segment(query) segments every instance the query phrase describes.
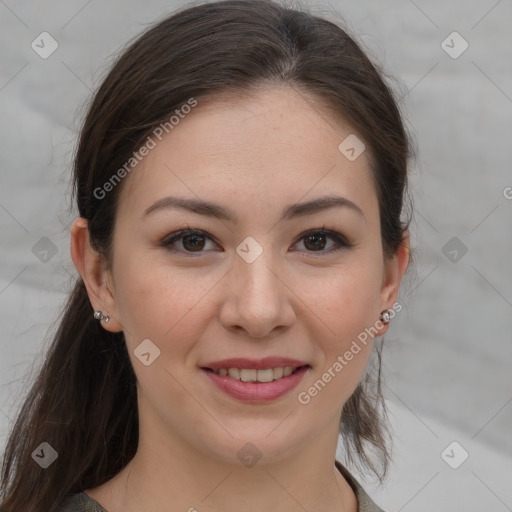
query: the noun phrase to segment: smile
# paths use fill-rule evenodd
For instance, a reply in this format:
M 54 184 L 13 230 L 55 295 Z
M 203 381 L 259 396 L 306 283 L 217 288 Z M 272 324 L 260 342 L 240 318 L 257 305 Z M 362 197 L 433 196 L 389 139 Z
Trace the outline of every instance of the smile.
M 239 380 L 245 382 L 258 382 L 265 383 L 281 379 L 290 375 L 300 368 L 298 367 L 292 367 L 289 366 L 285 367 L 280 367 L 256 370 L 256 369 L 223 368 L 216 370 L 211 370 L 218 374 L 224 376 L 228 376 L 233 379 Z

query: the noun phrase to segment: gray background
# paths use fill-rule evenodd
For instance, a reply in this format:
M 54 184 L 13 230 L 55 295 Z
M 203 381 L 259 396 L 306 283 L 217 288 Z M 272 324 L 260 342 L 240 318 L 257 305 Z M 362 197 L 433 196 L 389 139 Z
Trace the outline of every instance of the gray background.
M 416 209 L 412 230 L 415 262 L 401 295 L 405 308 L 394 320 L 385 343 L 386 391 L 395 440 L 394 465 L 384 487 L 368 479 L 365 484 L 378 503 L 388 511 L 512 511 L 512 402 L 511 355 L 512 309 L 511 248 L 512 192 L 512 153 L 512 5 L 511 1 L 339 1 L 307 3 L 314 12 L 338 20 L 342 16 L 373 57 L 400 81 L 394 86 L 417 144 L 418 156 L 411 169 L 411 191 Z M 2 335 L 0 341 L 0 434 L 3 447 L 7 430 L 29 381 L 31 365 L 40 363 L 48 342 L 47 334 L 76 274 L 69 253 L 69 225 L 76 213 L 69 210 L 70 166 L 83 103 L 108 69 L 115 51 L 150 23 L 181 6 L 183 2 L 99 0 L 29 2 L 0 0 L 0 32 L 2 65 L 0 74 L 1 164 L 0 221 L 2 227 L 0 301 Z M 43 60 L 30 45 L 45 30 L 59 43 L 51 57 Z M 470 46 L 456 59 L 448 55 L 440 44 L 456 30 Z M 459 461 L 464 449 L 470 456 L 457 470 L 449 467 Z M 462 47 L 451 35 L 447 40 L 454 53 Z M 441 454 L 453 440 L 460 444 L 454 449 Z

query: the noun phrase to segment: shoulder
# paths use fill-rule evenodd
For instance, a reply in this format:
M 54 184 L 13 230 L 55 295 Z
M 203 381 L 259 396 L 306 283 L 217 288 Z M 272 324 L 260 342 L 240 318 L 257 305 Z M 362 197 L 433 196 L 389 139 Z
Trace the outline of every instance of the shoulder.
M 338 469 L 352 488 L 357 498 L 358 504 L 358 512 L 385 512 L 377 505 L 376 505 L 366 492 L 361 485 L 343 465 L 336 460 L 335 464 Z
M 57 512 L 107 512 L 101 505 L 92 498 L 82 492 L 70 495 L 69 495 L 62 501 L 56 511 Z

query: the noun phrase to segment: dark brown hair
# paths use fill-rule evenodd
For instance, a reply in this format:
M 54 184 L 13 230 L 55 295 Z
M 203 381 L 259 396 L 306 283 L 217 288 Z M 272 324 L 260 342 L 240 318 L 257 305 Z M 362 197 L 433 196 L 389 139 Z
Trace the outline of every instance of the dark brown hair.
M 287 8 L 269 0 L 231 0 L 189 6 L 149 28 L 123 51 L 93 97 L 81 131 L 74 162 L 74 194 L 80 215 L 89 221 L 92 246 L 110 262 L 114 222 L 121 185 L 113 188 L 106 198 L 99 199 L 93 192 L 104 185 L 144 142 L 153 129 L 189 100 L 224 94 L 250 92 L 261 85 L 286 84 L 326 105 L 334 118 L 343 118 L 364 141 L 371 157 L 371 168 L 379 203 L 383 250 L 386 257 L 396 254 L 408 223 L 401 222 L 410 145 L 399 109 L 382 71 L 370 61 L 353 37 L 335 23 L 298 9 Z M 93 311 L 82 279 L 78 278 L 67 302 L 46 357 L 12 427 L 5 450 L 0 491 L 0 512 L 52 512 L 67 494 L 98 486 L 116 475 L 136 454 L 138 443 L 138 414 L 135 376 L 126 347 L 123 333 L 109 333 L 93 319 Z M 377 372 L 367 372 L 344 407 L 340 427 L 348 458 L 384 476 L 389 459 L 380 377 L 380 351 Z M 43 441 L 48 443 L 59 453 L 56 461 L 44 470 L 30 456 Z

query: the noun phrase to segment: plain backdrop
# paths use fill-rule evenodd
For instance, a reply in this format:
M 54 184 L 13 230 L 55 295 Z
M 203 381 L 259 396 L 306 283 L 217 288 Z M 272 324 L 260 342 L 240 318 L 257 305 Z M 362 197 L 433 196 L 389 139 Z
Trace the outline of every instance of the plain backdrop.
M 384 487 L 371 480 L 363 482 L 376 501 L 389 512 L 480 511 L 494 512 L 512 510 L 512 382 L 510 369 L 512 356 L 512 224 L 512 4 L 510 0 L 448 1 L 335 1 L 306 3 L 316 13 L 347 24 L 375 61 L 397 80 L 392 82 L 417 147 L 417 158 L 411 167 L 411 191 L 415 208 L 412 230 L 414 264 L 401 295 L 404 308 L 395 318 L 385 340 L 384 359 L 387 398 L 394 435 L 394 462 Z M 69 225 L 77 212 L 68 211 L 72 154 L 82 115 L 82 107 L 108 69 L 117 50 L 150 23 L 186 4 L 175 1 L 74 0 L 37 2 L 0 0 L 0 127 L 1 161 L 0 223 L 2 229 L 0 299 L 0 429 L 2 445 L 28 383 L 31 364 L 39 364 L 47 346 L 46 334 L 57 315 L 76 273 L 69 254 Z M 30 46 L 47 31 L 59 47 L 44 59 Z

